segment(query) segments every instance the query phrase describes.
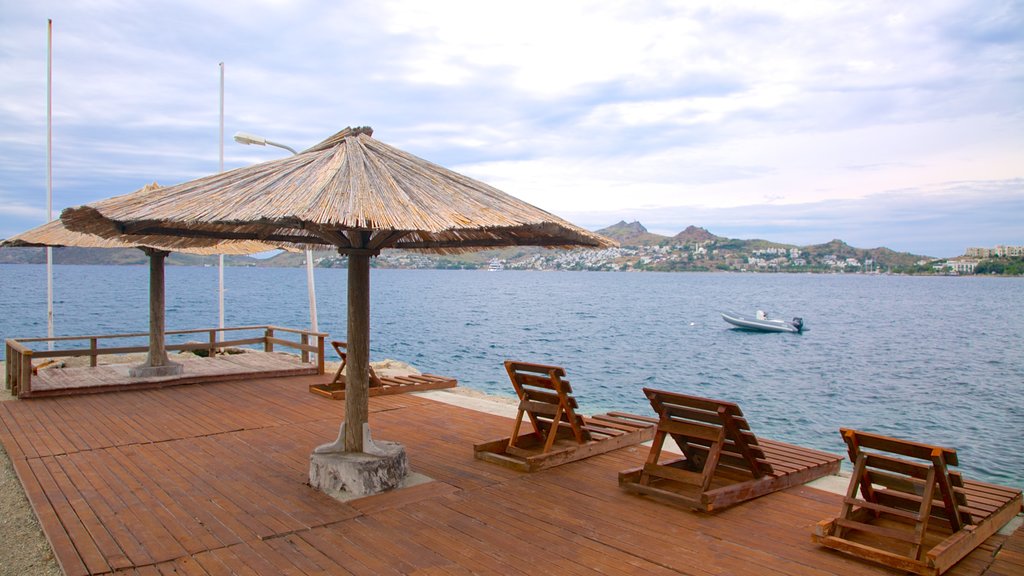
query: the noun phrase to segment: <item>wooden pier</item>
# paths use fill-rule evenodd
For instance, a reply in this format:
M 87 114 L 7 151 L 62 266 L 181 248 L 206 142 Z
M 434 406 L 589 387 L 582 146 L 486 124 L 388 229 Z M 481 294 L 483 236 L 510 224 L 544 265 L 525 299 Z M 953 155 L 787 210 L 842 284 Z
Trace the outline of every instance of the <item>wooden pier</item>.
M 837 513 L 842 496 L 799 485 L 713 514 L 700 514 L 618 489 L 617 472 L 643 463 L 647 447 L 629 447 L 528 475 L 475 459 L 472 444 L 507 433 L 511 420 L 409 394 L 370 397 L 370 423 L 375 437 L 405 444 L 413 471 L 430 479 L 425 483 L 346 503 L 336 501 L 307 486 L 310 451 L 335 437 L 345 406 L 309 394 L 308 386 L 330 377 L 317 375 L 0 402 L 0 436 L 62 569 L 69 575 L 98 574 L 576 574 L 715 575 L 720 574 L 895 575 L 900 573 L 813 545 L 810 534 L 816 523 Z M 1021 534 L 1009 537 L 995 535 L 947 573 L 959 576 L 1020 573 Z
M 5 387 L 20 398 L 115 391 L 258 377 L 279 377 L 324 373 L 324 333 L 273 326 L 232 327 L 168 331 L 169 336 L 203 337 L 204 341 L 165 345 L 168 351 L 200 351 L 205 357 L 178 354 L 171 359 L 183 365 L 182 373 L 170 376 L 141 377 L 129 375 L 130 366 L 125 364 L 99 364 L 101 356 L 146 352 L 148 348 L 144 346 L 117 345 L 117 341 L 148 336 L 149 333 L 6 339 Z M 54 358 L 89 358 L 89 367 L 39 369 Z M 262 352 L 233 354 L 222 351 L 251 352 L 234 347 L 257 345 Z M 61 347 L 56 350 L 38 349 L 45 343 L 54 343 Z M 88 347 L 74 347 L 75 342 L 88 342 Z M 298 354 L 278 353 L 281 348 L 294 351 Z M 291 335 L 299 340 L 284 339 L 282 335 Z

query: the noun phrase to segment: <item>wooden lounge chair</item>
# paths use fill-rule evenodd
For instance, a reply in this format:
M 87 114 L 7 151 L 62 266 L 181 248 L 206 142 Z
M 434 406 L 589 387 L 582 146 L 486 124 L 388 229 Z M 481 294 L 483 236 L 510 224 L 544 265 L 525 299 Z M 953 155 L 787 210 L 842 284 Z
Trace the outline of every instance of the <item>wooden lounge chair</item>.
M 655 420 L 647 417 L 617 412 L 587 417 L 577 414 L 578 406 L 564 369 L 560 367 L 521 362 L 505 361 L 505 367 L 520 401 L 518 411 L 511 436 L 474 445 L 476 458 L 504 465 L 521 471 L 532 472 L 649 440 L 653 437 Z M 529 432 L 521 433 L 524 417 L 528 417 L 533 429 Z
M 840 429 L 855 468 L 838 518 L 820 522 L 812 536 L 813 540 L 827 547 L 899 569 L 924 575 L 937 575 L 943 573 L 1013 518 L 1022 508 L 1021 490 L 963 479 L 958 472 L 950 471 L 948 467 L 958 465 L 957 453 L 953 449 L 907 441 L 850 429 Z
M 660 497 L 701 511 L 708 512 L 809 481 L 826 475 L 838 473 L 842 457 L 837 455 L 774 441 L 758 439 L 750 429 L 739 407 L 733 403 L 645 388 L 644 392 L 659 417 L 657 432 L 644 467 L 619 472 L 619 485 L 627 491 Z M 664 443 L 670 436 L 682 452 L 682 457 L 662 461 Z
M 457 387 L 457 380 L 454 378 L 429 374 L 411 374 L 400 376 L 378 376 L 371 365 L 369 371 L 370 385 L 369 396 L 395 394 L 407 392 L 452 388 Z M 328 384 L 314 384 L 309 386 L 310 392 L 334 399 L 343 399 L 345 395 L 345 377 L 344 373 L 347 362 L 346 341 L 331 341 L 332 345 L 341 358 L 341 363 L 332 381 Z

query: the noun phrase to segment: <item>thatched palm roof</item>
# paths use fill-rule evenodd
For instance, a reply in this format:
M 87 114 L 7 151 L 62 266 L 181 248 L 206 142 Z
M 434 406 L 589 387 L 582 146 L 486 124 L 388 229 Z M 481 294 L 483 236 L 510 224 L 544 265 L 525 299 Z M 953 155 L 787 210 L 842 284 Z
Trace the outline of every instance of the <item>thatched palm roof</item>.
M 372 128 L 348 128 L 297 155 L 154 190 L 143 190 L 63 211 L 61 219 L 72 230 L 105 236 L 146 234 L 183 237 L 183 244 L 199 244 L 210 239 L 240 239 L 309 247 L 321 245 L 360 249 L 402 248 L 447 253 L 499 246 L 602 247 L 616 245 L 613 241 L 578 227 L 492 187 L 372 139 Z

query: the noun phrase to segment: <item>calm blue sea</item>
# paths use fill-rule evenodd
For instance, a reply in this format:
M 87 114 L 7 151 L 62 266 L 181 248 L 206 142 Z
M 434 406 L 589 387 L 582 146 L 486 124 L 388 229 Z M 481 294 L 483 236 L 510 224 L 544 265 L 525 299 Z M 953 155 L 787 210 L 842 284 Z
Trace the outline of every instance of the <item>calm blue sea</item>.
M 758 434 L 843 454 L 838 427 L 847 426 L 958 448 L 964 473 L 980 479 L 1024 487 L 1024 282 L 1018 279 L 837 275 L 376 270 L 372 270 L 371 358 L 396 358 L 428 371 L 457 377 L 461 385 L 494 394 L 513 395 L 501 362 L 507 358 L 565 366 L 585 412 L 614 409 L 650 413 L 640 388 L 648 386 L 739 402 Z M 55 266 L 55 316 L 58 336 L 147 331 L 148 271 L 147 267 Z M 226 325 L 308 326 L 305 274 L 302 269 L 226 268 Z M 45 336 L 45 266 L 0 265 L 0 338 Z M 171 267 L 167 269 L 168 330 L 217 326 L 217 268 Z M 320 328 L 339 340 L 345 336 L 345 270 L 316 270 Z M 722 308 L 751 312 L 757 307 L 779 317 L 802 316 L 809 330 L 802 335 L 749 333 L 730 329 L 717 314 Z

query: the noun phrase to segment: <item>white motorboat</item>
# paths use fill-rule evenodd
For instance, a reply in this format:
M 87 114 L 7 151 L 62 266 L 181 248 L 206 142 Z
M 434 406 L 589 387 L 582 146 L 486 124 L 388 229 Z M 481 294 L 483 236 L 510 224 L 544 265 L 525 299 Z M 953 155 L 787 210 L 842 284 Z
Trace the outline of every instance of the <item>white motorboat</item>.
M 763 311 L 758 310 L 754 318 L 733 312 L 719 312 L 725 321 L 741 329 L 756 331 L 773 332 L 784 332 L 799 333 L 803 331 L 803 322 L 801 318 L 796 317 L 791 321 L 787 321 L 779 319 L 769 319 Z

